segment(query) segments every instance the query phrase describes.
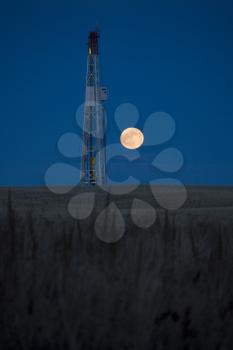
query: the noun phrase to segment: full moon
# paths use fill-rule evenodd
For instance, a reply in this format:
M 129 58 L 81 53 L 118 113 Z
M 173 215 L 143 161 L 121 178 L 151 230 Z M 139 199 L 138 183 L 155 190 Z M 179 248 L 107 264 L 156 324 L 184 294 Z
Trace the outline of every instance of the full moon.
M 136 128 L 131 127 L 126 129 L 121 133 L 120 140 L 121 144 L 126 148 L 131 149 L 136 149 L 140 147 L 143 143 L 144 139 L 144 135 L 143 134 L 140 130 Z

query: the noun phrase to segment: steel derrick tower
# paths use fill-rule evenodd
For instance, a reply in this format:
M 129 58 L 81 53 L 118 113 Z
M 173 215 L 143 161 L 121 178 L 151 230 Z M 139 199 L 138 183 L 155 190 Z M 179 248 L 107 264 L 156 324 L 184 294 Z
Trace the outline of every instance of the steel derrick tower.
M 106 113 L 102 103 L 107 99 L 107 89 L 100 86 L 99 52 L 98 42 L 99 36 L 98 30 L 94 32 L 90 32 L 88 39 L 88 53 L 87 62 L 86 85 L 86 91 L 84 109 L 83 136 L 82 156 L 81 167 L 81 174 L 80 183 L 89 185 L 102 184 L 106 183 L 106 166 L 105 143 L 105 131 Z

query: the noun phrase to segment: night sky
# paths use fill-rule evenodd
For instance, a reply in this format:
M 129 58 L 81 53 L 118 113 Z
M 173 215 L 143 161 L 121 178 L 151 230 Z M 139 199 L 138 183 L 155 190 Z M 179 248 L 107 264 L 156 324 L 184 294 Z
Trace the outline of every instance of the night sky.
M 60 136 L 66 132 L 80 133 L 75 117 L 76 108 L 84 101 L 87 45 L 88 32 L 98 25 L 101 31 L 101 69 L 103 85 L 108 86 L 110 94 L 107 104 L 108 119 L 107 144 L 118 142 L 119 132 L 114 120 L 114 111 L 120 103 L 130 102 L 137 106 L 141 114 L 138 127 L 142 128 L 145 120 L 152 112 L 163 111 L 170 114 L 176 120 L 176 133 L 172 139 L 160 146 L 144 147 L 140 149 L 141 158 L 131 165 L 119 158 L 114 160 L 109 170 L 115 180 L 123 180 L 127 172 L 131 172 L 143 182 L 168 175 L 153 168 L 150 164 L 158 152 L 168 147 L 176 147 L 184 154 L 184 167 L 173 176 L 188 184 L 233 184 L 233 7 L 233 1 L 204 0 L 106 1 L 51 0 L 35 1 L 31 0 L 11 1 L 0 1 L 0 36 L 1 42 L 0 71 L 1 75 L 0 90 L 1 101 L 0 106 L 0 185 L 43 185 L 46 169 L 55 162 L 64 162 L 79 166 L 80 159 L 69 160 L 62 156 L 57 149 L 57 142 Z

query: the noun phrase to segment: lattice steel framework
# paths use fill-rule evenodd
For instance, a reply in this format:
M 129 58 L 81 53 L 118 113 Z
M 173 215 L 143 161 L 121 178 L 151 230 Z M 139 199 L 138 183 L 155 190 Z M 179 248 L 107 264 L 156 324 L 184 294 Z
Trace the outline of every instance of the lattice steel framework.
M 88 44 L 87 73 L 86 74 L 86 92 L 84 108 L 83 139 L 81 170 L 81 177 L 80 182 L 89 185 L 102 184 L 106 183 L 106 166 L 105 143 L 105 133 L 106 113 L 104 108 L 102 102 L 107 99 L 107 89 L 100 86 L 99 54 L 99 50 L 98 43 L 99 35 L 98 31 L 89 33 Z

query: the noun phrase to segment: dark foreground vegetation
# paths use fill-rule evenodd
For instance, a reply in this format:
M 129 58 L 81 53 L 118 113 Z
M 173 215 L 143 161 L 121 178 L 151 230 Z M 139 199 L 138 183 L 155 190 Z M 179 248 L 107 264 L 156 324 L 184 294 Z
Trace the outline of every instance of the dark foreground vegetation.
M 67 196 L 54 196 L 45 189 L 28 189 L 0 190 L 0 350 L 7 350 L 174 350 L 231 350 L 233 345 L 233 189 L 200 189 L 190 188 L 186 206 L 176 211 L 169 211 L 159 208 L 156 222 L 149 229 L 140 229 L 132 223 L 127 207 L 133 194 L 124 199 L 117 199 L 117 205 L 124 208 L 124 215 L 126 223 L 126 234 L 118 243 L 109 244 L 99 241 L 94 232 L 95 213 L 113 198 L 100 190 L 97 194 L 98 199 L 95 210 L 88 219 L 81 221 L 74 220 L 66 213 Z M 135 192 L 153 205 L 153 199 L 148 189 L 141 188 Z

